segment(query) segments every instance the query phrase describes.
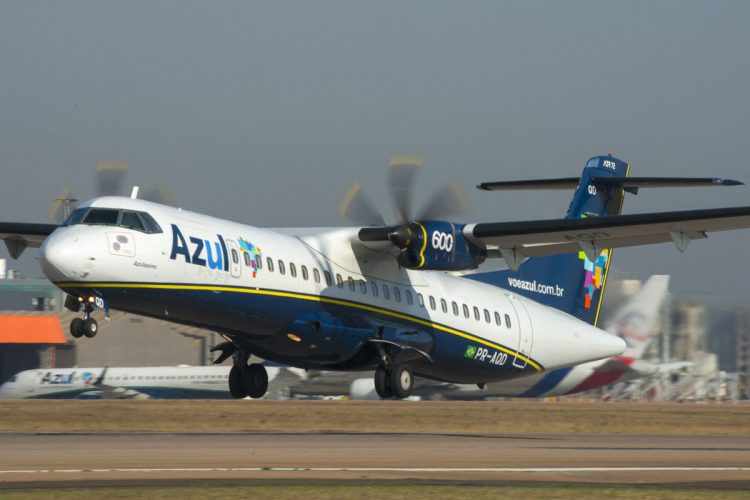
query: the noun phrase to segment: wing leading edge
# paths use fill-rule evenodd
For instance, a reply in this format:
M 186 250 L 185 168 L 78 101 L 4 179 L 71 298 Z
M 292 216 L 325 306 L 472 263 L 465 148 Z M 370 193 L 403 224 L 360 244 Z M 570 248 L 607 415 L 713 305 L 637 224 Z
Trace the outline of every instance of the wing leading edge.
M 516 268 L 522 258 L 557 254 L 582 250 L 589 256 L 597 256 L 602 249 L 672 242 L 683 252 L 691 240 L 706 238 L 708 233 L 713 232 L 750 228 L 750 207 L 733 207 L 727 208 L 664 212 L 575 219 L 556 219 L 515 222 L 470 224 L 464 227 L 464 236 L 488 250 L 488 257 L 504 257 L 511 267 Z
M 30 247 L 40 247 L 43 242 L 58 226 L 54 224 L 26 223 L 12 223 L 0 222 L 0 238 L 4 241 L 9 253 L 14 259 L 19 257 L 25 248 Z

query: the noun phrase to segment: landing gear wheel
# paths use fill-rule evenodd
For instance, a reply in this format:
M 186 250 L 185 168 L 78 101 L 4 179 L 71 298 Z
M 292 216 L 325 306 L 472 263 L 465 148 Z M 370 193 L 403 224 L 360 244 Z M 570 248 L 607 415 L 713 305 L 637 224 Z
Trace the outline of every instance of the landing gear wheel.
M 374 383 L 376 392 L 381 399 L 389 399 L 393 397 L 393 393 L 390 386 L 389 375 L 388 371 L 380 365 L 375 372 L 374 379 Z
M 410 369 L 405 366 L 395 366 L 391 368 L 389 380 L 391 389 L 395 397 L 402 399 L 410 396 L 413 388 L 413 375 Z
M 83 320 L 81 325 L 81 330 L 86 337 L 91 338 L 95 337 L 98 331 L 98 324 L 95 319 L 91 318 Z
M 262 364 L 254 363 L 247 367 L 244 374 L 244 386 L 248 396 L 252 398 L 259 398 L 265 395 L 268 388 L 268 376 L 265 368 Z
M 236 366 L 232 366 L 230 370 L 228 379 L 229 385 L 229 390 L 232 397 L 236 399 L 240 399 L 246 397 L 247 395 L 243 381 L 242 373 L 240 368 Z
M 83 326 L 83 320 L 80 318 L 74 318 L 70 323 L 70 331 L 71 335 L 75 338 L 79 338 L 84 335 Z

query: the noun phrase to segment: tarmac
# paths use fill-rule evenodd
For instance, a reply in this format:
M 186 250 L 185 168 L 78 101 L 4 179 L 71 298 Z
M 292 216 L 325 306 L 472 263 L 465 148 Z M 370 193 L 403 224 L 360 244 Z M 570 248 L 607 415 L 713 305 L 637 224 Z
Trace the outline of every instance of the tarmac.
M 251 480 L 299 480 L 304 479 L 472 482 L 489 484 L 519 482 L 546 482 L 686 484 L 719 485 L 750 488 L 750 436 L 688 436 L 546 433 L 498 434 L 267 432 L 236 433 L 0 433 L 0 487 L 60 483 L 70 484 L 146 482 L 212 479 Z

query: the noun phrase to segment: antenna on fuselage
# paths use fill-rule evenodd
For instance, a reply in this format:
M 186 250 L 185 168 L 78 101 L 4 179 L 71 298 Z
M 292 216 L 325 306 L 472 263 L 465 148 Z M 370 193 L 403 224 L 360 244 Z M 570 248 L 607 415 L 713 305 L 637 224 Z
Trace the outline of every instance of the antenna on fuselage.
M 138 197 L 139 190 L 139 186 L 135 185 L 136 186 L 133 186 L 130 197 L 132 199 L 137 199 Z

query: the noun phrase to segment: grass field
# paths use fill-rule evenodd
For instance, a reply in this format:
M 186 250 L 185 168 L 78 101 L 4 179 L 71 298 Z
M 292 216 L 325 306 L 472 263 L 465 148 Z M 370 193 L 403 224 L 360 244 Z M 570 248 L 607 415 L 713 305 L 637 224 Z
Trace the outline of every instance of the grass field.
M 750 435 L 750 405 L 728 404 L 667 403 L 555 401 L 435 402 L 378 401 L 289 401 L 121 400 L 87 401 L 65 400 L 0 401 L 0 432 L 318 432 L 501 433 L 610 433 L 680 435 Z
M 559 500 L 588 499 L 639 499 L 646 500 L 741 499 L 747 498 L 747 491 L 739 489 L 717 489 L 616 485 L 583 485 L 557 484 L 510 486 L 444 485 L 417 484 L 413 485 L 379 484 L 327 484 L 326 483 L 294 484 L 213 486 L 209 485 L 184 487 L 155 486 L 75 488 L 62 487 L 16 490 L 0 490 L 0 497 L 6 500 L 31 500 L 53 498 L 61 500 L 75 500 L 83 498 L 129 499 L 134 498 L 165 499 L 269 499 L 278 500 L 367 499 L 412 500 L 416 498 L 427 498 L 431 500 L 458 499 L 487 500 L 501 498 L 522 498 L 526 500 L 544 499 Z

